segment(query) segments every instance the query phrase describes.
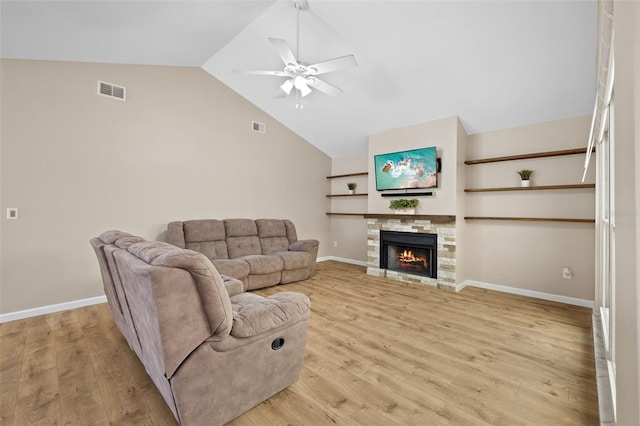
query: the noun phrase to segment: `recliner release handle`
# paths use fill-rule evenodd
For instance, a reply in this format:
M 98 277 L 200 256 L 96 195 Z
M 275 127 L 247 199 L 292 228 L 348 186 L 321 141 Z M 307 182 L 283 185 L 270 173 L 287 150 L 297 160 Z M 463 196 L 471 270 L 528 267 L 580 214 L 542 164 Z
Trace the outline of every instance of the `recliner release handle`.
M 272 342 L 271 347 L 273 350 L 277 350 L 281 349 L 284 345 L 285 341 L 284 337 L 281 337 L 277 338 Z

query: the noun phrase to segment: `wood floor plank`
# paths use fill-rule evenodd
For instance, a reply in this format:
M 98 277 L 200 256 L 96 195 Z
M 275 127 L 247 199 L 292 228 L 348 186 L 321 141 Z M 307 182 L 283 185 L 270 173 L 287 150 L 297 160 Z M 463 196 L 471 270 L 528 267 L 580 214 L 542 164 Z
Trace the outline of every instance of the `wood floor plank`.
M 28 326 L 25 349 L 17 395 L 14 425 L 54 425 L 60 423 L 60 413 L 54 330 L 54 319 L 53 315 L 32 318 L 28 322 Z
M 0 424 L 12 424 L 13 422 L 20 379 L 26 344 L 27 330 L 27 320 L 19 320 L 11 322 L 0 324 Z
M 230 423 L 235 426 L 244 422 L 248 422 L 255 425 L 268 425 L 279 426 L 298 425 L 302 424 L 288 413 L 277 406 L 273 399 L 264 401 L 240 417 Z
M 105 425 L 109 424 L 92 363 L 91 357 L 86 347 L 81 326 L 76 315 L 76 311 L 66 311 L 55 316 L 56 321 L 55 325 L 56 351 L 59 388 L 60 392 L 60 407 L 62 424 L 86 424 Z
M 308 295 L 313 303 L 305 359 L 299 381 L 231 422 L 235 426 L 290 425 L 538 425 L 543 424 L 598 425 L 598 411 L 590 309 L 469 287 L 458 293 L 368 276 L 363 267 L 331 261 L 319 263 L 311 280 L 258 290 L 257 294 L 266 295 L 292 290 Z M 174 417 L 113 321 L 106 303 L 0 325 L 0 418 L 2 425 L 45 424 L 123 424 L 176 425 Z

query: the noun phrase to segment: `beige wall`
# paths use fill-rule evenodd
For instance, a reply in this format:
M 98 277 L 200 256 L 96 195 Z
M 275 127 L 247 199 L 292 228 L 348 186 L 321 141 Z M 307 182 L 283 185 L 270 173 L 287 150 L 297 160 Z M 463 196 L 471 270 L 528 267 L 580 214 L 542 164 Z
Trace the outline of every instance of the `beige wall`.
M 331 171 L 331 159 L 200 69 L 190 68 L 10 60 L 1 60 L 1 237 L 1 291 L 0 312 L 5 313 L 96 296 L 103 294 L 98 266 L 88 240 L 108 229 L 119 229 L 151 239 L 161 237 L 168 221 L 201 218 L 259 217 L 292 218 L 301 238 L 320 239 L 320 257 L 329 254 L 330 222 L 325 213 L 329 207 L 326 177 Z M 127 102 L 97 96 L 97 79 L 127 87 Z M 267 123 L 267 133 L 263 135 L 251 131 L 251 120 Z M 11 221 L 4 219 L 7 207 L 19 207 L 20 219 Z
M 469 278 L 478 281 L 588 300 L 594 299 L 594 261 L 595 229 L 594 224 L 500 221 L 466 221 L 465 246 L 468 251 L 466 266 Z M 556 217 L 594 218 L 596 192 L 592 189 L 575 190 L 521 191 L 466 193 L 467 216 Z M 590 116 L 582 116 L 567 119 L 469 136 L 467 158 L 472 159 L 585 147 L 590 127 Z M 566 156 L 483 164 L 467 166 L 467 186 L 473 188 L 519 186 L 519 177 L 515 172 L 523 167 L 535 170 L 532 177 L 534 185 L 573 184 L 580 183 L 583 169 L 584 155 Z M 573 280 L 562 279 L 562 268 L 567 265 L 573 269 Z M 595 167 L 591 167 L 587 182 L 594 183 Z
M 615 185 L 615 209 L 613 213 L 616 222 L 615 237 L 615 288 L 614 313 L 615 343 L 617 425 L 640 425 L 640 359 L 639 355 L 640 335 L 640 251 L 639 243 L 640 223 L 640 101 L 640 33 L 640 3 L 627 1 L 614 1 L 615 63 L 614 99 L 615 109 L 614 125 Z
M 331 255 L 339 258 L 352 260 L 360 262 L 367 262 L 367 221 L 361 216 L 332 216 L 331 221 Z M 361 154 L 332 158 L 332 175 L 339 175 L 353 173 L 364 172 L 368 171 L 368 156 L 365 152 Z M 367 213 L 367 196 L 359 196 L 357 197 L 335 197 L 331 199 L 331 212 L 346 212 Z M 347 182 L 357 183 L 356 193 L 371 193 L 366 175 L 346 178 L 331 179 L 330 189 L 332 194 L 345 194 L 348 190 L 346 186 Z

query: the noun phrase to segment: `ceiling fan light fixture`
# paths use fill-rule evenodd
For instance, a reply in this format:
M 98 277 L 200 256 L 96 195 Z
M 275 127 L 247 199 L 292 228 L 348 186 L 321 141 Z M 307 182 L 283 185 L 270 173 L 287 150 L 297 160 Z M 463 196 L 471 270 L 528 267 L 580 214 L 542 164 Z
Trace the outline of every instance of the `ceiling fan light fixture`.
M 288 79 L 279 87 L 288 95 L 290 94 L 292 89 L 294 86 L 292 79 Z
M 296 76 L 294 81 L 294 85 L 300 92 L 303 97 L 304 97 L 311 93 L 311 89 L 307 84 L 307 82 L 305 78 L 301 76 Z
M 310 88 L 306 86 L 305 85 L 303 89 L 300 89 L 302 96 L 304 97 L 308 95 L 312 92 L 311 88 Z

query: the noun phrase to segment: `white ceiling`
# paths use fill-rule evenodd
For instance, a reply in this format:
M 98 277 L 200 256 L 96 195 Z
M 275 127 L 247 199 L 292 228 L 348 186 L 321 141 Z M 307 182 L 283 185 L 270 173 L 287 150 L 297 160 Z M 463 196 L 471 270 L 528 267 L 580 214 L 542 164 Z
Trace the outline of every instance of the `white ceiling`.
M 296 52 L 296 11 L 292 1 L 1 1 L 0 55 L 5 58 L 190 66 L 200 66 L 331 157 L 366 152 L 368 134 L 458 115 L 469 134 L 591 113 L 595 94 L 596 1 L 531 0 L 473 1 L 349 1 L 309 0 L 309 10 L 301 12 L 300 59 L 305 62 L 314 63 L 352 53 L 360 66 L 321 76 L 324 80 L 345 90 L 336 98 L 315 92 L 304 98 L 304 110 L 296 109 L 294 96 L 283 100 L 273 98 L 284 77 L 237 75 L 235 69 L 282 70 L 283 64 L 266 38 L 284 38 Z

